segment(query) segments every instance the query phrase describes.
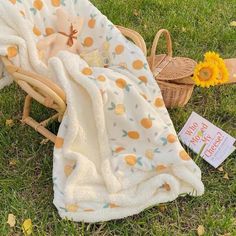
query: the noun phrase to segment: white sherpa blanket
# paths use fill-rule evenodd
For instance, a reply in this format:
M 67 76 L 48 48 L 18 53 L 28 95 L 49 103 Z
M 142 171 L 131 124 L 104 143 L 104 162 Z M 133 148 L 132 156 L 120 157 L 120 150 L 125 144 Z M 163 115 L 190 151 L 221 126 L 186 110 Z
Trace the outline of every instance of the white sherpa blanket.
M 61 217 L 76 221 L 95 222 L 121 218 L 138 213 L 146 208 L 156 204 L 171 201 L 183 194 L 190 194 L 196 196 L 203 194 L 204 187 L 201 181 L 201 172 L 199 168 L 184 150 L 179 141 L 167 111 L 164 105 L 160 91 L 150 71 L 145 57 L 139 48 L 124 38 L 114 25 L 87 0 L 38 0 L 40 8 L 33 0 L 1 0 L 0 5 L 0 54 L 9 56 L 17 64 L 26 69 L 32 70 L 51 78 L 63 88 L 67 97 L 67 109 L 62 122 L 60 126 L 54 151 L 53 175 L 54 189 L 54 203 Z M 90 67 L 80 56 L 63 51 L 49 61 L 48 67 L 39 60 L 35 44 L 45 33 L 48 28 L 54 29 L 55 24 L 54 13 L 59 6 L 64 8 L 72 14 L 81 16 L 84 20 L 83 30 L 78 39 L 83 45 L 83 52 L 90 52 L 95 49 L 104 50 L 105 60 L 109 62 L 109 68 Z M 92 18 L 94 23 L 88 23 Z M 6 78 L 4 83 L 10 82 Z

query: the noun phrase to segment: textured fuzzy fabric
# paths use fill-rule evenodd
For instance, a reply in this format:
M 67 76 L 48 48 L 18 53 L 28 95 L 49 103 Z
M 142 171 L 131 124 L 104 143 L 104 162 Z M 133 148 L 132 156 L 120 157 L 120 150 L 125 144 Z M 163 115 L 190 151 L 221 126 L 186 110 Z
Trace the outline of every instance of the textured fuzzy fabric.
M 14 4 L 7 0 L 0 1 L 0 32 L 2 27 L 7 28 L 7 34 L 0 33 L 0 45 L 2 55 L 12 54 L 16 64 L 41 74 L 46 75 L 63 88 L 67 97 L 67 109 L 60 126 L 54 150 L 53 177 L 54 187 L 54 203 L 61 217 L 76 221 L 95 222 L 122 218 L 138 213 L 146 208 L 156 204 L 174 200 L 180 195 L 189 194 L 195 196 L 203 195 L 204 187 L 201 181 L 201 172 L 199 168 L 184 150 L 179 141 L 168 113 L 164 105 L 160 90 L 155 81 L 141 50 L 122 36 L 118 29 L 87 0 L 69 1 L 64 0 L 61 6 L 72 14 L 81 16 L 84 20 L 83 29 L 78 39 L 83 46 L 82 52 L 88 53 L 98 49 L 108 68 L 96 67 L 91 67 L 78 55 L 62 50 L 57 56 L 50 59 L 47 66 L 40 61 L 36 47 L 37 42 L 45 33 L 47 28 L 54 28 L 55 24 L 53 16 L 57 6 L 56 1 L 39 1 L 38 5 L 31 1 L 19 1 Z M 18 55 L 14 55 L 8 47 L 17 47 Z

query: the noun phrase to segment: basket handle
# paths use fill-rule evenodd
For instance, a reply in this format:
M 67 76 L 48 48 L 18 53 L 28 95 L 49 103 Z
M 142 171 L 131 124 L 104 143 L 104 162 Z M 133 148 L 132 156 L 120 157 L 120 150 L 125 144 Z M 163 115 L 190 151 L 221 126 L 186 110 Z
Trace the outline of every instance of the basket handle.
M 166 54 L 170 57 L 172 57 L 173 54 L 172 49 L 172 42 L 171 37 L 169 31 L 165 29 L 162 29 L 158 31 L 153 42 L 153 44 L 152 46 L 150 58 L 152 72 L 155 68 L 155 58 L 157 47 L 159 40 L 162 35 L 163 34 L 164 34 L 166 41 L 167 50 L 168 54 Z
M 121 32 L 124 36 L 129 38 L 130 39 L 142 50 L 145 55 L 146 57 L 147 55 L 147 50 L 145 42 L 142 36 L 137 32 L 133 30 L 122 26 L 116 25 L 116 26 Z

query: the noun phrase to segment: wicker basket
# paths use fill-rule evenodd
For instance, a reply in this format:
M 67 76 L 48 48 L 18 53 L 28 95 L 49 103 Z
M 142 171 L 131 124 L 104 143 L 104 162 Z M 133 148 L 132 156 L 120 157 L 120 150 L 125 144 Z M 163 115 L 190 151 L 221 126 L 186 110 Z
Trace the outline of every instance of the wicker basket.
M 172 44 L 171 37 L 169 31 L 165 29 L 161 29 L 157 34 L 154 40 L 152 48 L 150 57 L 148 57 L 148 60 L 150 67 L 157 82 L 160 87 L 166 107 L 170 108 L 177 107 L 181 107 L 187 104 L 192 94 L 194 86 L 194 83 L 191 77 L 193 74 L 194 69 L 196 65 L 195 61 L 189 58 L 179 57 L 172 57 Z M 168 53 L 166 54 L 156 55 L 156 51 L 158 42 L 163 33 L 166 39 Z

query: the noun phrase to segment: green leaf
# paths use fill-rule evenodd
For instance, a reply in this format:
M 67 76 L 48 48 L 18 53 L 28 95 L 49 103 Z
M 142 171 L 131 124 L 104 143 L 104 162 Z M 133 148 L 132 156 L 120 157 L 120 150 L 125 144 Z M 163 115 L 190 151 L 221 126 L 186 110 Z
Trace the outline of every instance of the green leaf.
M 126 137 L 128 134 L 128 132 L 124 130 L 123 131 L 123 136 L 121 137 Z
M 109 203 L 107 203 L 102 207 L 104 208 L 108 208 L 109 207 Z
M 160 153 L 159 148 L 157 148 L 153 151 L 156 153 Z
M 163 146 L 167 145 L 167 139 L 163 137 L 161 139 Z
M 30 11 L 35 15 L 36 15 L 36 11 L 37 12 L 35 8 L 30 8 Z

